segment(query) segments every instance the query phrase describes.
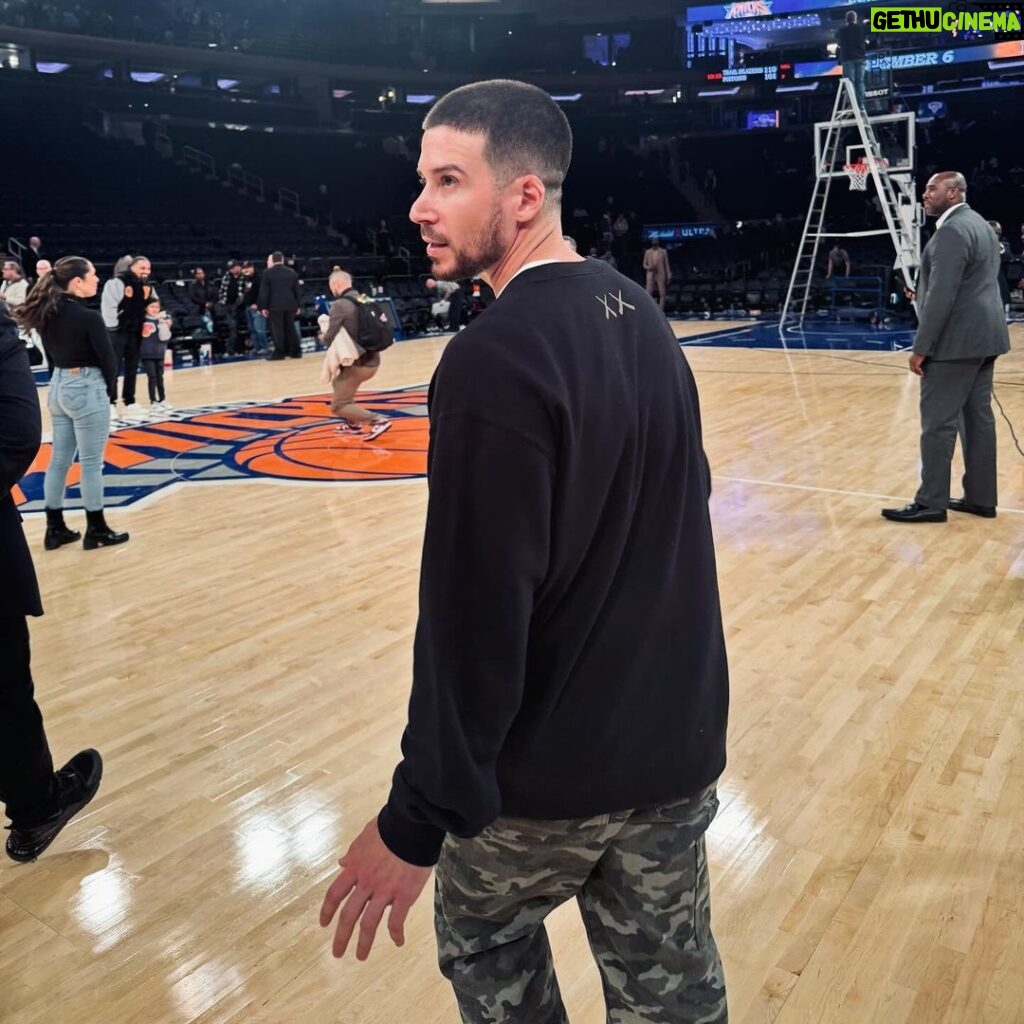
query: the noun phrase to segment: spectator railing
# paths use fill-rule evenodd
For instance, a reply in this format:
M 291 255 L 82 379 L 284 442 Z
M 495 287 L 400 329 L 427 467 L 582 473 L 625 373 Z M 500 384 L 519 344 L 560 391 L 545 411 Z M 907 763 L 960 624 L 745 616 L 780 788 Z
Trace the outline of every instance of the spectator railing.
M 296 216 L 301 215 L 301 207 L 299 194 L 293 190 L 279 186 L 278 193 L 278 207 L 283 212 L 289 212 Z
M 213 156 L 188 145 L 182 148 L 182 159 L 189 170 L 202 174 L 207 177 L 216 177 L 216 166 Z

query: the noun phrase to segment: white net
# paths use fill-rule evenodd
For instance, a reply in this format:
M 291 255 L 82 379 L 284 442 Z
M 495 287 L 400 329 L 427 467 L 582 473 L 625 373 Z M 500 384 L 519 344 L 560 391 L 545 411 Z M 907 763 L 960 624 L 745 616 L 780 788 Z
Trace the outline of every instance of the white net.
M 866 191 L 868 176 L 870 172 L 867 164 L 861 163 L 843 165 L 844 169 L 850 180 L 850 190 Z
M 858 162 L 845 164 L 843 169 L 850 179 L 850 190 L 866 191 L 868 178 L 871 172 L 871 163 L 864 161 L 856 161 Z M 874 161 L 880 171 L 888 168 L 889 162 L 885 157 Z

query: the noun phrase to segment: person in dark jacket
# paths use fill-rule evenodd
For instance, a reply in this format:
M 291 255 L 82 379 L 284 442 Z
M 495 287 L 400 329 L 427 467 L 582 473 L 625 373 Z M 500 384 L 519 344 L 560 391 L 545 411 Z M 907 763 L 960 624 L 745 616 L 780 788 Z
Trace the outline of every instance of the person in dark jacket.
M 338 917 L 333 953 L 343 955 L 358 923 L 357 958 L 365 959 L 385 911 L 392 940 L 401 945 L 408 911 L 435 866 L 435 925 L 441 971 L 452 983 L 464 1022 L 547 1024 L 565 1021 L 544 927 L 545 916 L 570 898 L 580 903 L 612 1020 L 723 1023 L 728 1017 L 721 961 L 710 929 L 710 887 L 704 836 L 717 808 L 716 784 L 725 764 L 728 674 L 708 500 L 710 485 L 695 382 L 670 326 L 644 288 L 599 261 L 583 259 L 562 240 L 560 198 L 573 144 L 568 121 L 547 92 L 522 82 L 494 81 L 463 86 L 439 100 L 425 119 L 419 166 L 422 190 L 412 209 L 436 277 L 450 281 L 482 276 L 496 300 L 446 346 L 430 387 L 429 489 L 408 722 L 386 805 L 351 844 L 321 909 L 322 926 Z
M 217 294 L 214 288 L 207 282 L 204 268 L 198 267 L 193 270 L 193 280 L 189 283 L 188 294 L 189 300 L 192 305 L 192 310 L 195 315 L 202 316 L 212 310 L 217 298 Z
M 31 556 L 12 491 L 34 460 L 42 439 L 39 402 L 27 352 L 5 305 L 0 304 L 0 580 L 0 738 L 0 799 L 12 824 L 5 845 L 7 855 L 17 861 L 33 861 L 48 847 L 74 815 L 89 803 L 100 785 L 103 760 L 94 749 L 83 750 L 55 773 L 40 708 L 34 698 L 27 617 L 44 614 Z
M 226 355 L 233 356 L 237 351 L 239 331 L 247 329 L 244 302 L 247 289 L 247 283 L 242 274 L 242 266 L 240 262 L 229 259 L 226 273 L 222 276 L 219 289 L 217 308 L 228 328 L 228 337 L 226 345 Z
M 848 11 L 845 17 L 845 24 L 836 32 L 843 77 L 850 79 L 859 105 L 863 107 L 866 103 L 865 82 L 867 36 L 867 22 L 859 22 L 856 11 Z
M 273 360 L 285 359 L 286 355 L 292 358 L 300 358 L 302 354 L 296 329 L 296 317 L 301 311 L 301 302 L 298 273 L 286 266 L 283 253 L 275 251 L 268 258 L 268 269 L 264 272 L 260 285 L 258 306 L 269 323 L 275 351 L 269 358 Z
M 160 299 L 152 298 L 147 306 L 145 319 L 142 330 L 141 355 L 142 366 L 147 377 L 151 414 L 164 415 L 174 409 L 166 399 L 164 376 L 165 360 L 168 346 L 173 330 L 173 323 L 169 314 L 161 309 Z
M 251 261 L 246 261 L 242 267 L 242 275 L 245 280 L 245 292 L 243 301 L 246 312 L 247 322 L 250 338 L 250 346 L 254 355 L 265 355 L 268 346 L 267 337 L 267 322 L 262 313 L 259 306 L 259 294 L 262 276 Z
M 994 220 L 988 220 L 989 224 L 996 236 L 999 247 L 999 269 L 997 277 L 999 288 L 1000 300 L 1003 305 L 1004 314 L 1008 315 L 1011 295 L 1008 274 L 1008 264 L 1013 261 L 1013 255 L 1003 238 L 1003 230 L 1000 223 Z
M 129 420 L 145 419 L 145 411 L 136 400 L 136 384 L 140 361 L 141 334 L 146 305 L 156 294 L 155 288 L 149 281 L 151 265 L 147 256 L 135 255 L 128 269 L 107 283 L 103 290 L 102 309 L 105 323 L 111 326 L 110 337 L 118 363 L 125 362 L 121 396 L 124 406 L 124 417 Z
M 26 280 L 33 281 L 41 277 L 38 266 L 39 261 L 44 259 L 41 239 L 37 236 L 32 236 L 26 249 L 22 252 L 21 259 L 24 267 Z

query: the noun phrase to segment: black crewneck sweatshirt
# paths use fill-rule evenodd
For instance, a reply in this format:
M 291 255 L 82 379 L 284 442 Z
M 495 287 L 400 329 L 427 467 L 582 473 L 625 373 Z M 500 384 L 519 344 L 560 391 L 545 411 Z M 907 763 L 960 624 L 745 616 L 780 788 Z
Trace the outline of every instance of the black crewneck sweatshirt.
M 388 803 L 377 819 L 382 838 L 392 852 L 412 864 L 435 864 L 445 833 L 473 837 L 500 815 L 544 819 L 579 818 L 650 805 L 691 794 L 716 780 L 725 766 L 728 677 L 708 502 L 711 482 L 703 450 L 697 392 L 689 367 L 664 317 L 642 288 L 601 261 L 544 264 L 519 273 L 492 305 L 449 343 L 430 386 L 429 493 L 409 717 Z

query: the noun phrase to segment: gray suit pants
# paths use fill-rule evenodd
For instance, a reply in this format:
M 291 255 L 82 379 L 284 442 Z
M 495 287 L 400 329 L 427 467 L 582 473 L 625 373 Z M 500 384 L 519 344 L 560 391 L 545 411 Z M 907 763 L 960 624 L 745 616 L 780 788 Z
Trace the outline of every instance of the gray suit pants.
M 951 462 L 959 427 L 961 435 L 965 468 L 963 483 L 964 498 L 968 504 L 995 507 L 997 503 L 995 421 L 991 406 L 995 356 L 976 359 L 940 361 L 925 360 L 920 396 L 922 481 L 915 499 L 919 504 L 932 509 L 946 509 L 949 503 Z

